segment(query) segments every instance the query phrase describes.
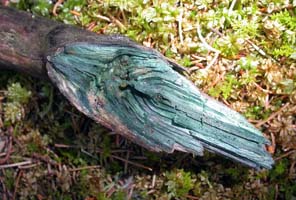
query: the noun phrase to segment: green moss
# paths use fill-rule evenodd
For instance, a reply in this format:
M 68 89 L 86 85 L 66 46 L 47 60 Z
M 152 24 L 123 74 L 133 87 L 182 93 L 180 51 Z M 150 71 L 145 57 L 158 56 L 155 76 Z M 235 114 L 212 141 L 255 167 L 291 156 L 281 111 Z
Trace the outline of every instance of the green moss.
M 232 94 L 233 96 L 233 91 L 234 87 L 238 87 L 239 85 L 239 83 L 235 76 L 231 74 L 229 74 L 225 76 L 224 82 L 222 82 L 218 83 L 215 87 L 211 88 L 210 87 L 209 94 L 214 97 L 219 97 L 220 93 L 224 99 L 228 99 Z
M 289 12 L 286 10 L 279 12 L 271 15 L 271 20 L 276 20 L 282 24 L 288 28 L 286 29 L 294 30 L 295 32 L 296 28 L 296 20 L 295 16 L 294 16 Z
M 14 123 L 19 122 L 24 118 L 24 109 L 22 105 L 20 103 L 16 102 L 9 102 L 4 105 L 4 121 L 6 125 L 16 124 Z
M 17 4 L 13 3 L 13 5 L 17 7 L 19 9 L 26 10 L 30 10 L 32 13 L 43 16 L 48 17 L 51 15 L 51 11 L 53 7 L 52 1 L 48 0 L 35 0 L 37 1 L 31 0 L 19 0 L 19 1 Z
M 278 48 L 273 49 L 272 54 L 275 58 L 284 57 L 282 56 L 286 57 L 290 57 L 292 54 L 296 52 L 296 50 L 295 46 L 293 46 L 289 44 L 286 44 L 282 45 Z
M 125 192 L 120 190 L 116 192 L 115 193 L 112 197 L 112 200 L 123 200 L 127 199 L 127 196 Z
M 20 85 L 20 83 L 16 82 L 18 83 L 12 83 L 12 84 L 8 86 L 7 92 L 7 97 L 8 101 L 12 102 L 16 102 L 22 104 L 27 104 L 31 96 L 31 92 L 29 91 L 25 88 Z
M 288 164 L 288 163 L 286 159 L 284 160 L 282 160 L 276 164 L 274 168 L 271 170 L 270 175 L 271 180 L 278 180 L 280 178 L 284 178 L 282 177 L 286 174 L 285 173 L 288 169 L 287 170 Z
M 56 18 L 62 21 L 67 24 L 77 24 L 80 22 L 75 19 L 75 15 L 74 15 L 69 11 L 72 11 L 81 12 L 82 10 L 86 5 L 86 0 L 68 0 L 63 3 L 63 4 L 58 10 L 58 15 Z M 83 22 L 84 24 L 87 23 L 86 19 L 87 19 L 84 15 Z
M 190 67 L 192 64 L 189 56 L 184 56 L 184 57 L 180 62 L 182 66 L 186 67 Z
M 189 191 L 193 189 L 193 180 L 192 180 L 190 172 L 184 172 L 184 170 L 183 169 L 177 170 L 179 169 L 168 172 L 167 171 L 166 176 L 167 180 L 165 184 L 167 187 L 167 191 L 169 195 L 170 198 L 176 197 L 177 198 L 187 198 L 185 197 L 189 192 Z

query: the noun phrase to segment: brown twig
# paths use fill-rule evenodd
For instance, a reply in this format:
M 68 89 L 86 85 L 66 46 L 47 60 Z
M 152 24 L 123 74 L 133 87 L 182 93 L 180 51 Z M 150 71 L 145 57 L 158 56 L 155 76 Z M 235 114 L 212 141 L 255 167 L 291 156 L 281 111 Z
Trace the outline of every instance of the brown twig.
M 154 189 L 152 189 L 148 191 L 147 194 L 148 195 L 149 195 L 155 192 L 157 190 Z
M 109 18 L 113 19 L 112 20 L 120 29 L 125 30 L 126 28 L 120 21 L 110 14 L 108 14 Z
M 121 15 L 123 19 L 124 25 L 128 24 L 127 23 L 127 19 L 123 10 L 121 10 Z
M 145 166 L 141 164 L 136 163 L 125 159 L 118 156 L 112 155 L 109 156 L 118 160 L 120 160 L 124 162 L 128 162 L 127 163 L 135 166 L 141 168 L 151 171 L 153 171 L 152 168 Z
M 272 144 L 268 146 L 267 145 L 267 150 L 270 154 L 274 154 L 276 147 L 275 137 L 273 133 L 270 133 L 271 137 Z
M 33 158 L 39 160 L 43 162 L 48 163 L 52 165 L 57 166 L 58 164 L 57 162 L 53 160 L 48 156 L 41 155 L 36 153 L 33 153 L 32 156 Z
M 273 92 L 266 89 L 264 89 L 259 85 L 257 83 L 253 82 L 253 83 L 257 88 L 265 93 L 270 94 L 275 94 Z
M 63 2 L 65 0 L 58 0 L 55 4 L 53 8 L 53 11 L 52 12 L 54 16 L 55 16 L 59 15 L 57 14 L 57 10 L 58 6 L 60 6 Z
M 107 196 L 106 194 L 107 198 L 110 198 L 112 195 L 116 190 L 115 185 L 112 185 L 106 192 Z
M 128 162 L 125 162 L 124 167 L 124 173 L 127 173 L 128 166 Z M 128 151 L 126 155 L 126 160 L 129 160 L 130 153 Z
M 18 175 L 16 179 L 14 188 L 13 197 L 12 199 L 15 200 L 16 198 L 17 191 L 19 184 L 21 178 L 23 174 L 23 170 L 20 170 L 18 173 Z
M 270 14 L 274 13 L 279 12 L 286 9 L 289 10 L 291 10 L 296 7 L 292 4 L 288 4 L 288 5 L 278 8 L 276 8 L 271 11 L 270 11 L 265 7 L 259 9 L 261 12 Z
M 74 10 L 71 10 L 70 13 L 77 16 L 81 16 L 81 13 L 78 12 Z
M 94 27 L 95 29 L 96 23 L 97 22 L 92 22 L 87 26 L 87 30 L 92 31 L 93 31 Z
M 295 169 L 296 161 L 293 161 L 291 164 L 289 171 L 289 177 L 292 177 L 293 173 L 295 174 Z
M 215 63 L 219 57 L 219 56 L 221 52 L 218 50 L 214 48 L 206 42 L 205 38 L 202 36 L 201 31 L 200 25 L 197 25 L 197 34 L 200 40 L 204 46 L 204 47 L 208 49 L 208 51 L 211 51 L 215 53 L 213 58 L 210 63 L 208 63 L 204 70 L 206 70 L 206 71 L 212 67 Z
M 128 190 L 128 195 L 127 199 L 129 200 L 132 199 L 132 196 L 135 185 L 133 183 L 132 185 L 129 191 Z
M 276 112 L 272 114 L 266 119 L 261 121 L 255 125 L 257 128 L 262 126 L 264 124 L 270 121 L 278 115 L 286 108 L 289 106 L 289 103 L 286 103 L 285 106 L 284 106 L 281 108 Z
M 145 169 L 151 171 L 153 171 L 152 168 L 145 166 L 141 164 L 136 163 L 129 160 L 127 160 L 118 156 L 114 155 L 111 154 L 109 157 L 112 158 L 125 162 L 127 162 L 127 163 L 137 167 Z M 81 149 L 81 147 L 74 146 L 62 144 L 55 144 L 55 147 L 60 148 L 72 148 Z M 97 149 L 97 152 L 102 153 L 103 153 L 103 150 L 101 149 Z
M 27 169 L 35 167 L 40 165 L 42 163 L 33 163 L 33 164 L 21 166 L 18 166 L 19 169 Z
M 219 30 L 212 28 L 210 28 L 210 30 L 218 35 L 218 36 L 223 37 L 224 36 Z
M 2 159 L 0 159 L 0 165 L 6 162 L 7 162 L 8 158 L 9 159 L 12 152 L 12 144 L 13 138 L 12 140 L 13 136 L 12 138 L 13 134 L 13 129 L 11 126 L 8 130 L 8 131 L 10 135 L 8 138 L 8 145 L 6 154 L 4 158 Z
M 188 194 L 185 196 L 189 199 L 194 200 L 199 200 L 199 198 Z
M 183 11 L 183 5 L 182 1 L 180 1 L 180 5 L 181 9 L 179 16 L 177 17 L 178 27 L 178 32 L 181 46 L 184 42 L 182 28 Z
M 96 15 L 94 15 L 94 17 L 104 20 L 104 21 L 111 22 L 111 21 L 108 17 L 98 14 Z
M 30 160 L 29 160 L 27 161 L 26 161 L 15 163 L 3 165 L 0 165 L 0 169 L 10 168 L 22 166 L 31 164 L 34 163 Z
M 284 154 L 283 154 L 280 156 L 274 159 L 275 161 L 280 160 L 290 155 L 291 154 L 296 153 L 296 150 L 292 150 L 288 152 L 287 152 Z
M 75 168 L 69 169 L 70 172 L 74 172 L 83 170 L 92 169 L 96 169 L 102 167 L 99 165 L 94 165 L 92 166 L 86 166 Z

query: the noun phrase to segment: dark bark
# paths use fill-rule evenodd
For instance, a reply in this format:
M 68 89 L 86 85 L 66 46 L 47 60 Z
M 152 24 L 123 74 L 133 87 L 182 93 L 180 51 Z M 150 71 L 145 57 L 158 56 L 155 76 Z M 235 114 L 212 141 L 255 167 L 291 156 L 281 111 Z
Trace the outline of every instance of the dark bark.
M 0 68 L 14 69 L 18 71 L 25 72 L 35 76 L 45 75 L 42 46 L 44 43 L 44 37 L 39 37 L 42 35 L 47 35 L 49 31 L 58 25 L 58 23 L 43 19 L 44 18 L 33 17 L 30 13 L 22 12 L 17 11 L 11 8 L 5 7 L 0 7 Z
M 46 76 L 45 66 L 47 61 L 47 56 L 66 44 L 76 42 L 87 42 L 104 44 L 113 42 L 119 44 L 130 43 L 130 40 L 121 36 L 114 36 L 98 35 L 80 28 L 64 24 L 58 22 L 34 15 L 30 13 L 16 10 L 12 8 L 0 6 L 0 69 L 12 69 L 38 77 L 42 76 Z

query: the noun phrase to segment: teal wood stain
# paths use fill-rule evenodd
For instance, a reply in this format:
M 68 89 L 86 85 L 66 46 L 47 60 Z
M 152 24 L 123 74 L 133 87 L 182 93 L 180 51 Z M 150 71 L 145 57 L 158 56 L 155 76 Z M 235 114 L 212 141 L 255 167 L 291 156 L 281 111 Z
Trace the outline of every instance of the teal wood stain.
M 203 155 L 204 149 L 215 152 L 254 168 L 271 168 L 274 162 L 269 153 L 265 150 L 265 145 L 270 142 L 252 125 L 242 116 L 226 106 L 202 93 L 188 80 L 173 69 L 174 65 L 158 52 L 127 41 L 126 44 L 117 45 L 81 43 L 74 43 L 65 46 L 48 58 L 49 62 L 48 67 L 50 77 L 69 100 L 81 111 L 93 119 L 118 133 L 151 150 L 171 152 L 177 150 L 188 152 L 198 155 Z

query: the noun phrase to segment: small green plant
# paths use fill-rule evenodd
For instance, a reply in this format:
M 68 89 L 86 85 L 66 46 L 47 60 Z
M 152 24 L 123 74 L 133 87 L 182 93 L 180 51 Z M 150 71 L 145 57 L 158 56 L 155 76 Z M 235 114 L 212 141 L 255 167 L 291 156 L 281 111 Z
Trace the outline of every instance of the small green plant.
M 31 96 L 31 92 L 29 91 L 25 88 L 20 85 L 20 83 L 16 82 L 18 83 L 12 83 L 12 84 L 8 86 L 7 93 L 7 98 L 9 102 L 17 102 L 21 104 L 25 104 L 28 103 Z
M 51 13 L 52 7 L 53 9 L 53 5 L 52 1 L 48 0 L 38 0 L 34 1 L 30 0 L 21 0 L 17 1 L 14 1 L 12 2 L 12 6 L 16 6 L 18 9 L 27 10 L 31 10 L 31 12 L 37 15 L 41 15 L 47 17 L 49 17 Z M 13 2 L 17 2 L 17 4 L 13 3 Z
M 285 159 L 283 160 L 282 160 L 276 164 L 276 165 L 272 171 L 270 172 L 270 176 L 271 180 L 276 180 L 280 178 L 280 177 L 285 178 L 283 177 L 285 173 L 288 169 L 286 168 L 288 168 L 288 164 L 286 159 Z
M 112 200 L 123 200 L 127 199 L 127 196 L 125 192 L 120 190 L 118 191 L 113 195 Z
M 295 53 L 296 51 L 295 45 L 294 47 L 289 44 L 286 44 L 282 45 L 280 47 L 276 48 L 272 51 L 272 55 L 273 54 L 275 58 L 284 57 L 282 56 L 289 57 L 294 53 Z
M 25 114 L 25 104 L 27 104 L 28 103 L 32 93 L 25 88 L 20 85 L 21 84 L 17 82 L 9 85 L 7 91 L 7 101 L 4 105 L 4 114 L 5 118 L 4 120 L 7 125 L 12 124 L 13 124 L 20 121 L 24 118 Z
M 67 0 L 60 6 L 58 11 L 58 15 L 56 18 L 62 21 L 67 24 L 77 24 L 80 22 L 75 19 L 75 15 L 74 15 L 70 12 L 73 11 L 79 12 L 83 9 L 86 4 L 86 0 Z M 84 20 L 86 20 L 85 18 Z M 85 21 L 84 23 L 86 23 Z
M 190 172 L 184 172 L 184 170 L 182 169 L 177 169 L 166 173 L 167 182 L 164 184 L 167 186 L 167 190 L 170 198 L 176 197 L 179 198 L 184 198 L 185 200 L 185 197 L 193 187 L 193 180 L 192 180 Z
M 181 61 L 181 65 L 185 67 L 190 67 L 192 64 L 189 56 L 184 56 L 184 57 Z
M 39 0 L 37 1 L 33 1 L 33 5 L 31 9 L 33 13 L 40 15 L 49 17 L 52 9 L 53 7 L 52 1 L 48 0 Z
M 5 124 L 9 125 L 20 121 L 24 118 L 25 112 L 23 107 L 20 103 L 16 102 L 7 102 L 9 103 L 5 103 L 4 108 L 4 117 Z
M 239 83 L 235 76 L 231 74 L 227 74 L 229 75 L 226 75 L 224 82 L 222 82 L 218 83 L 215 87 L 211 88 L 210 87 L 209 94 L 214 97 L 219 97 L 220 93 L 224 99 L 227 99 L 232 95 L 234 87 L 236 87 L 240 84 Z

